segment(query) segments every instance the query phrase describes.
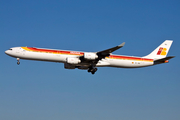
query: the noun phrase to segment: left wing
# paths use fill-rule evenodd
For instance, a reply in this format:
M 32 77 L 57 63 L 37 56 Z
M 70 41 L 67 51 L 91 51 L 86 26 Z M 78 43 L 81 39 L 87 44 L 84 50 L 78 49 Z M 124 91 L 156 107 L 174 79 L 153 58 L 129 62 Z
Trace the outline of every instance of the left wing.
M 125 45 L 125 42 L 123 42 L 123 43 L 115 47 L 112 47 L 112 48 L 97 52 L 85 52 L 84 55 L 79 58 L 81 61 L 81 63 L 96 64 L 98 63 L 98 61 L 108 56 L 113 52 L 116 50 L 117 50 Z
M 98 56 L 99 57 L 106 57 L 110 55 L 110 53 L 111 53 L 117 50 L 125 45 L 125 42 L 123 42 L 123 43 L 117 46 L 106 50 L 100 51 L 96 53 Z

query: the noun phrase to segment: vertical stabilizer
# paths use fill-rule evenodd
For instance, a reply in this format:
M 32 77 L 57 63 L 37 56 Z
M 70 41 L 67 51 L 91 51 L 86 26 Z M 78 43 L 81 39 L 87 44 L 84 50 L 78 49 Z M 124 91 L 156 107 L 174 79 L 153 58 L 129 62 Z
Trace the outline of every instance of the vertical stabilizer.
M 148 55 L 143 57 L 143 58 L 147 58 L 156 59 L 154 60 L 158 59 L 165 58 L 168 53 L 169 50 L 173 41 L 171 40 L 165 40 L 163 43 L 152 52 Z

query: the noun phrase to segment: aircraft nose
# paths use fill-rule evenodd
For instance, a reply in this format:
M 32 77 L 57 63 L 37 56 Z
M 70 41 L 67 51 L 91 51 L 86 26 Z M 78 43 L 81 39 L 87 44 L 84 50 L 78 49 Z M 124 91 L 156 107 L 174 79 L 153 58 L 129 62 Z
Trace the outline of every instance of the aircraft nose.
M 9 50 L 7 50 L 6 49 L 5 54 L 8 54 L 9 52 Z

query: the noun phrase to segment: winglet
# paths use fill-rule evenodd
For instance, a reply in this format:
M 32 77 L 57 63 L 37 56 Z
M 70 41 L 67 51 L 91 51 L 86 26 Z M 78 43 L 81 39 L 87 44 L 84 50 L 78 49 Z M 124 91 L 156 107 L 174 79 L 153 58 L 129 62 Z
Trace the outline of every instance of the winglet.
M 108 49 L 109 51 L 109 53 L 111 53 L 124 46 L 125 44 L 125 42 L 123 42 L 123 43 L 115 47 Z
M 125 42 L 123 42 L 123 43 L 119 45 L 119 47 L 123 47 L 125 44 Z

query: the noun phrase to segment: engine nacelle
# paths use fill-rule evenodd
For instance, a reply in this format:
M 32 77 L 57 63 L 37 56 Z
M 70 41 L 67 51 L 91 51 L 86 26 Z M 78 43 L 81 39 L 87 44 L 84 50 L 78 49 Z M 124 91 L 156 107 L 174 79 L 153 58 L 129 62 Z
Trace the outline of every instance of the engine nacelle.
M 84 53 L 84 58 L 88 60 L 94 60 L 98 58 L 97 54 L 95 53 L 88 53 L 90 52 L 86 53 L 88 52 Z
M 77 64 L 81 62 L 79 58 L 66 58 L 66 62 L 70 64 Z
M 64 64 L 64 68 L 67 69 L 75 69 L 75 66 L 71 64 L 65 63 Z

